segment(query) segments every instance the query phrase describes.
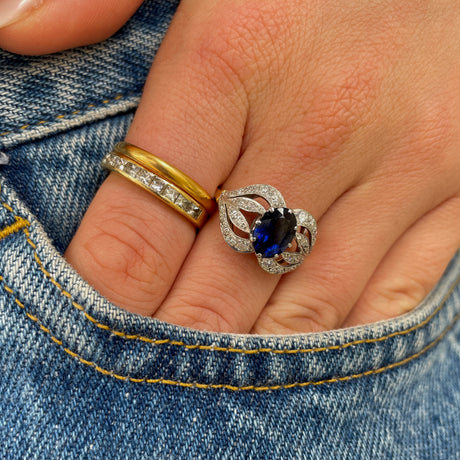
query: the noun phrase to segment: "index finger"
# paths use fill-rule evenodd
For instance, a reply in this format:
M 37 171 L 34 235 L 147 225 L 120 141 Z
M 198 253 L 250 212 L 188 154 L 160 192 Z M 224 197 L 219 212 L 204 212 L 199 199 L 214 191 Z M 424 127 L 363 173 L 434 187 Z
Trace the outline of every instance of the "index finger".
M 182 6 L 174 19 L 149 75 L 141 102 L 126 140 L 155 155 L 195 180 L 212 196 L 217 186 L 227 177 L 238 157 L 245 124 L 246 112 L 242 88 L 222 61 L 215 61 L 194 44 L 193 37 L 200 33 L 200 22 L 207 20 L 197 14 L 191 21 L 186 8 Z M 66 253 L 69 261 L 83 277 L 114 303 L 131 311 L 145 315 L 153 314 L 169 291 L 184 260 L 194 241 L 196 232 L 192 225 L 174 210 L 124 178 L 111 175 L 99 190 Z M 184 43 L 184 36 L 192 38 L 189 43 Z

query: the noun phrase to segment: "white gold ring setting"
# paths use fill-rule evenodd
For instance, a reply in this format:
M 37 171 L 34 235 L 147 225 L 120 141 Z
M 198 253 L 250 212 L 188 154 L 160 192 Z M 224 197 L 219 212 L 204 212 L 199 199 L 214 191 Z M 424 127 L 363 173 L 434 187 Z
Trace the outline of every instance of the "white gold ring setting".
M 317 229 L 316 221 L 310 213 L 302 209 L 293 209 L 287 208 L 283 197 L 277 189 L 269 185 L 263 184 L 258 184 L 231 191 L 223 190 L 218 198 L 220 226 L 223 237 L 226 243 L 235 250 L 242 253 L 255 253 L 260 266 L 268 273 L 277 274 L 283 274 L 294 270 L 303 263 L 304 259 L 311 251 L 316 241 Z

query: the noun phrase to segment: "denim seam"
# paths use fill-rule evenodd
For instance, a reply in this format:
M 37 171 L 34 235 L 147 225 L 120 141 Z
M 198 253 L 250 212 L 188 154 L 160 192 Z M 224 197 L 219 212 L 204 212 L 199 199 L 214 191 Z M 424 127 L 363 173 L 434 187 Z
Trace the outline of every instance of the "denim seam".
M 4 137 L 12 134 L 16 134 L 29 128 L 35 128 L 38 126 L 56 121 L 57 120 L 61 120 L 71 116 L 81 114 L 84 110 L 89 109 L 101 107 L 110 103 L 116 101 L 126 98 L 133 95 L 132 93 L 124 95 L 120 94 L 111 99 L 105 99 L 100 102 L 99 105 L 95 104 L 88 104 L 85 108 L 73 111 L 73 112 L 65 114 L 55 115 L 54 119 L 48 120 L 41 120 L 33 124 L 27 124 L 20 127 L 15 131 L 13 130 L 0 133 L 0 137 Z
M 103 368 L 93 362 L 83 358 L 68 348 L 64 346 L 62 341 L 53 336 L 50 330 L 42 324 L 38 318 L 26 311 L 24 304 L 17 298 L 13 290 L 5 282 L 3 276 L 0 275 L 0 279 L 6 292 L 13 296 L 16 304 L 23 310 L 28 318 L 38 324 L 41 330 L 48 334 L 53 342 L 60 346 L 67 354 L 76 359 L 81 363 L 93 368 L 98 372 L 104 375 L 110 376 L 123 381 L 129 381 L 133 383 L 162 384 L 188 388 L 205 389 L 225 389 L 233 391 L 270 391 L 310 386 L 318 386 L 322 385 L 348 381 L 381 373 L 399 367 L 408 363 L 424 354 L 440 342 L 453 326 L 460 317 L 460 312 L 455 316 L 453 320 L 436 339 L 431 342 L 418 352 L 400 361 L 378 368 L 346 376 L 332 378 L 314 381 L 296 382 L 288 384 L 257 386 L 253 385 L 241 386 L 242 387 L 228 384 L 209 384 L 194 382 L 184 382 L 161 378 L 137 378 L 121 375 Z
M 30 223 L 25 219 L 19 216 L 15 215 L 15 223 L 12 224 L 3 228 L 0 232 L 0 240 L 29 226 L 30 226 Z M 5 203 L 3 203 L 3 205 L 8 211 L 13 212 L 13 210 L 10 206 Z
M 72 298 L 72 294 L 65 290 L 59 282 L 45 268 L 36 250 L 38 246 L 30 239 L 30 233 L 27 227 L 30 226 L 29 222 L 25 219 L 15 214 L 13 208 L 5 202 L 2 202 L 3 207 L 13 214 L 17 221 L 23 221 L 29 225 L 21 229 L 25 235 L 27 243 L 32 247 L 34 259 L 41 271 L 52 284 L 59 289 L 62 295 L 70 300 L 74 308 L 82 312 L 87 319 L 100 329 L 108 331 L 114 335 L 126 340 L 137 340 L 156 345 L 166 345 L 179 346 L 188 349 L 196 349 L 208 351 L 248 354 L 270 353 L 277 354 L 286 354 L 309 353 L 337 350 L 341 350 L 355 345 L 376 343 L 384 341 L 394 337 L 406 335 L 423 327 L 429 323 L 441 310 L 454 289 L 460 282 L 460 275 L 454 282 L 436 309 L 430 315 L 420 322 L 406 329 L 388 334 L 377 338 L 356 340 L 342 344 L 329 346 L 304 349 L 285 349 L 281 350 L 270 348 L 244 349 L 229 347 L 221 347 L 208 345 L 194 344 L 186 344 L 185 342 L 168 339 L 153 339 L 143 336 L 135 334 L 131 335 L 123 332 L 111 329 L 110 326 L 103 324 L 86 312 L 83 306 L 78 303 Z

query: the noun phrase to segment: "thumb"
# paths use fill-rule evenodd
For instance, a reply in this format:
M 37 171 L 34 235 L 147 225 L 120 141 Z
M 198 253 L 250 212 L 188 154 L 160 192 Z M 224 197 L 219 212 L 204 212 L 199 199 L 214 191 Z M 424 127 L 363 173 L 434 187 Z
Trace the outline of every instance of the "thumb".
M 141 4 L 143 0 L 0 0 L 0 47 L 11 52 L 30 55 L 50 53 L 66 49 L 90 44 L 103 40 L 113 34 L 125 23 Z

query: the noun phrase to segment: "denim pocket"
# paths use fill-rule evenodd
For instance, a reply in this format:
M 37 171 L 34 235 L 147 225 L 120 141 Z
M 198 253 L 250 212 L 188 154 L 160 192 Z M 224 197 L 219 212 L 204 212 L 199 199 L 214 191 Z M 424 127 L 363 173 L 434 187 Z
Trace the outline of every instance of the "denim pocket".
M 52 340 L 64 346 L 71 356 L 105 374 L 136 382 L 177 384 L 182 386 L 257 390 L 286 388 L 350 380 L 384 372 L 404 365 L 428 352 L 448 333 L 459 317 L 458 306 L 460 257 L 453 260 L 439 285 L 416 310 L 399 318 L 370 325 L 316 334 L 281 336 L 258 336 L 201 332 L 164 323 L 129 313 L 109 303 L 75 273 L 49 241 L 40 224 L 3 184 L 2 198 L 3 227 L 1 231 L 3 278 L 7 293 L 11 290 L 18 293 L 17 304 L 37 320 L 38 327 L 44 327 Z M 105 349 L 98 362 L 92 354 L 93 347 Z M 169 364 L 164 366 L 165 356 Z M 42 293 L 38 300 L 36 292 Z
M 271 452 L 277 452 L 276 458 L 301 458 L 308 451 L 311 458 L 322 458 L 331 446 L 343 458 L 392 458 L 416 454 L 415 458 L 430 458 L 442 434 L 444 452 L 450 455 L 458 451 L 458 409 L 460 401 L 459 374 L 460 256 L 452 261 L 440 283 L 416 310 L 399 318 L 366 326 L 322 333 L 285 336 L 257 336 L 210 333 L 188 329 L 128 313 L 109 303 L 76 274 L 50 242 L 41 225 L 3 180 L 1 195 L 0 265 L 1 344 L 2 388 L 14 393 L 18 404 L 29 411 L 46 398 L 68 400 L 69 407 L 84 412 L 88 424 L 85 433 L 94 429 L 101 410 L 125 400 L 123 422 L 128 433 L 137 433 L 129 419 L 143 420 L 142 433 L 135 436 L 150 446 L 151 455 L 170 449 L 179 458 L 186 458 L 191 447 L 198 458 L 202 449 L 231 458 L 269 458 Z M 153 411 L 167 398 L 170 411 L 166 423 L 152 419 L 145 407 Z M 222 450 L 222 442 L 235 442 L 241 430 L 249 432 L 247 442 Z M 82 422 L 82 414 L 77 411 L 58 427 L 63 430 Z M 209 430 L 211 421 L 221 426 L 218 437 L 196 438 L 205 430 Z M 35 418 L 27 430 L 45 430 L 49 435 L 47 423 Z M 113 453 L 113 444 L 101 443 L 104 454 Z M 140 454 L 138 442 L 128 445 L 134 455 Z M 417 433 L 401 428 L 416 421 Z M 79 454 L 89 446 L 84 442 L 73 447 Z M 389 423 L 398 433 L 388 439 Z M 85 409 L 75 404 L 75 398 L 85 401 Z M 288 445 L 280 444 L 286 434 L 290 440 Z M 62 407 L 51 408 L 62 417 Z M 196 418 L 205 409 L 208 418 Z M 40 444 L 41 452 L 46 452 L 47 442 Z M 115 444 L 127 441 L 123 434 Z M 267 441 L 266 432 L 269 428 L 272 437 Z M 211 414 L 209 406 L 219 408 Z M 49 382 L 44 392 L 42 381 Z M 192 436 L 195 442 L 186 442 Z
M 105 300 L 67 264 L 62 255 L 103 177 L 98 161 L 126 133 L 152 59 L 178 1 L 150 0 L 118 34 L 101 44 L 38 59 L 0 53 L 4 84 L 0 96 L 0 148 L 10 156 L 10 165 L 0 167 L 0 444 L 0 458 L 269 458 L 377 458 L 451 459 L 460 457 L 460 324 L 460 255 L 454 258 L 437 286 L 417 309 L 399 318 L 365 326 L 322 333 L 285 336 L 259 336 L 220 334 L 192 330 L 128 313 Z

